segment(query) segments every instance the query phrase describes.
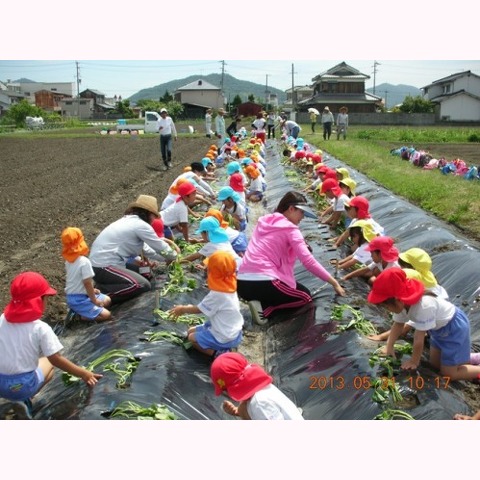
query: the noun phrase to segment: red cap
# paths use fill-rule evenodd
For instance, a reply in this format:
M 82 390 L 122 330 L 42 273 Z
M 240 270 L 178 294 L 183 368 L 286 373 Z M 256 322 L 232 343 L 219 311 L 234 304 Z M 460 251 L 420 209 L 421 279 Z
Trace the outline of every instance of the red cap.
M 372 288 L 367 298 L 368 302 L 375 304 L 381 303 L 390 298 L 395 298 L 408 305 L 412 305 L 416 303 L 420 300 L 424 293 L 425 288 L 422 282 L 412 278 L 408 278 L 404 270 L 398 267 L 392 267 L 381 272 L 373 283 Z
M 5 318 L 11 323 L 25 323 L 40 319 L 44 310 L 44 306 L 42 297 L 46 295 L 54 295 L 58 292 L 51 287 L 46 279 L 40 273 L 28 271 L 20 274 L 15 277 L 11 284 L 10 291 L 12 299 L 6 307 L 4 311 Z
M 379 236 L 371 240 L 365 250 L 371 252 L 376 250 L 380 251 L 380 254 L 383 260 L 387 262 L 393 262 L 397 261 L 399 257 L 399 253 L 398 249 L 394 245 L 394 241 L 391 237 L 385 236 Z
M 360 220 L 372 218 L 369 212 L 369 202 L 365 197 L 361 196 L 356 196 L 352 198 L 347 202 L 345 202 L 345 207 L 355 207 L 357 210 L 357 214 L 356 218 Z
M 341 195 L 342 191 L 339 185 L 338 181 L 332 178 L 326 178 L 323 182 L 321 186 L 321 193 L 324 194 L 329 191 L 330 191 L 337 197 Z
M 155 232 L 159 238 L 163 238 L 164 236 L 164 224 L 161 218 L 156 218 L 158 219 L 153 220 L 151 224 Z
M 196 188 L 191 182 L 187 181 L 178 186 L 178 193 L 180 197 L 183 197 L 189 195 L 195 191 L 196 191 Z
M 244 192 L 245 188 L 244 187 L 244 180 L 242 174 L 238 173 L 235 173 L 230 176 L 230 181 L 229 179 L 230 186 L 234 191 L 239 192 Z
M 257 392 L 266 386 L 272 383 L 272 378 L 265 372 L 261 366 L 254 364 L 249 364 L 245 357 L 239 353 L 232 352 L 222 354 L 217 357 L 212 364 L 211 369 L 211 376 L 215 389 L 215 393 L 218 397 L 225 389 L 232 399 L 236 401 L 243 401 L 249 399 Z

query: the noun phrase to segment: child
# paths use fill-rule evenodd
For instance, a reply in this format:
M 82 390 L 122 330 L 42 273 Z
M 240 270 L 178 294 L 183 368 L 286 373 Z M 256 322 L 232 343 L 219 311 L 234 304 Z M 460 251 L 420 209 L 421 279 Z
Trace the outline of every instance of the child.
M 222 202 L 222 206 L 220 209 L 223 215 L 227 215 L 232 221 L 232 227 L 240 231 L 246 230 L 247 220 L 246 206 L 241 200 L 241 196 L 230 187 L 222 187 L 218 193 L 217 200 Z
M 383 271 L 392 267 L 399 267 L 398 260 L 399 254 L 398 250 L 394 245 L 394 240 L 387 236 L 374 237 L 365 248 L 365 250 L 371 252 L 372 262 L 366 266 L 349 273 L 343 277 L 343 280 L 348 280 L 354 277 L 362 277 L 367 278 L 370 285 L 374 282 L 376 277 Z
M 81 379 L 89 386 L 94 386 L 102 376 L 78 366 L 61 355 L 62 345 L 50 326 L 41 319 L 48 302 L 48 297 L 57 293 L 42 275 L 35 272 L 27 271 L 16 276 L 10 286 L 11 299 L 0 318 L 0 391 L 0 397 L 13 401 L 24 401 L 29 409 L 31 408 L 31 398 L 47 383 L 53 378 L 54 366 Z
M 359 220 L 349 227 L 349 234 L 355 249 L 353 253 L 342 259 L 337 262 L 337 269 L 341 269 L 346 270 L 358 264 L 364 265 L 368 265 L 372 260 L 370 252 L 366 250 L 369 242 L 377 236 L 371 224 L 364 220 Z
M 239 257 L 243 257 L 248 245 L 248 240 L 244 232 L 241 232 L 229 226 L 228 222 L 225 221 L 222 214 L 220 210 L 215 209 L 211 208 L 206 212 L 205 217 L 211 216 L 217 219 L 220 225 L 226 232 L 230 243 L 235 252 Z
M 384 235 L 384 230 L 371 216 L 369 209 L 369 202 L 364 196 L 355 196 L 344 202 L 345 211 L 350 220 L 348 223 L 349 226 L 354 224 L 358 220 L 365 220 L 372 225 L 375 231 L 379 235 Z M 339 248 L 349 236 L 348 230 L 345 230 L 340 236 L 334 239 L 334 247 Z
M 324 194 L 332 203 L 332 205 L 323 211 L 321 215 L 321 219 L 328 215 L 328 217 L 320 222 L 328 225 L 333 229 L 335 229 L 339 223 L 346 214 L 344 204 L 350 199 L 342 190 L 336 180 L 332 179 L 325 179 L 321 187 L 321 194 Z
M 185 241 L 190 242 L 189 231 L 188 207 L 192 205 L 195 201 L 197 189 L 191 182 L 188 181 L 181 184 L 178 188 L 178 197 L 174 204 L 171 205 L 164 210 L 161 210 L 160 215 L 164 225 L 164 229 L 165 237 L 174 241 L 174 237 L 171 228 L 175 227 L 182 232 Z
M 245 172 L 248 177 L 251 180 L 246 193 L 246 199 L 252 202 L 258 202 L 262 200 L 263 196 L 263 190 L 261 174 L 258 168 L 257 168 L 252 165 L 246 166 Z
M 404 324 L 407 323 L 415 329 L 413 344 L 413 352 L 410 359 L 403 362 L 401 368 L 405 370 L 416 370 L 419 365 L 423 351 L 425 334 L 429 333 L 430 339 L 430 352 L 429 359 L 431 366 L 439 370 L 440 374 L 448 377 L 452 380 L 463 380 L 476 381 L 480 380 L 480 365 L 471 365 L 470 360 L 470 326 L 468 318 L 464 312 L 448 301 L 425 292 L 425 287 L 421 282 L 413 278 L 409 279 L 404 270 L 395 266 L 379 274 L 373 285 L 372 289 L 367 298 L 368 302 L 384 306 L 389 312 L 393 313 L 393 325 L 387 343 L 386 354 L 395 357 L 394 344 L 402 333 Z
M 229 252 L 234 258 L 238 266 L 241 264 L 241 259 L 235 252 L 229 240 L 227 233 L 220 225 L 218 219 L 212 216 L 210 216 L 202 219 L 196 232 L 196 234 L 201 234 L 204 244 L 197 252 L 186 256 L 181 259 L 182 262 L 192 262 L 198 259 L 209 258 L 216 250 L 221 250 Z
M 223 354 L 214 360 L 211 367 L 211 377 L 215 390 L 215 395 L 218 396 L 225 391 L 229 397 L 236 401 L 240 402 L 238 406 L 229 401 L 223 401 L 223 410 L 230 415 L 239 417 L 245 420 L 304 420 L 302 415 L 296 405 L 272 383 L 272 377 L 267 374 L 259 364 L 249 364 L 245 357 L 239 353 L 233 352 Z
M 62 255 L 65 259 L 66 279 L 66 284 L 65 291 L 67 304 L 72 311 L 81 316 L 82 320 L 92 320 L 103 321 L 112 319 L 111 312 L 107 309 L 112 303 L 110 297 L 101 293 L 100 290 L 94 288 L 94 284 L 93 280 L 94 274 L 93 268 L 91 262 L 87 256 L 90 251 L 84 239 L 83 234 L 79 228 L 71 227 L 64 229 L 61 235 L 61 239 L 63 246 Z
M 242 339 L 242 329 L 244 320 L 240 310 L 240 305 L 236 291 L 237 287 L 236 274 L 236 263 L 234 257 L 227 251 L 218 250 L 208 258 L 207 267 L 207 283 L 210 291 L 204 299 L 197 305 L 177 305 L 168 312 L 174 318 L 186 314 L 204 313 L 208 320 L 202 325 L 190 327 L 188 331 L 188 339 L 197 350 L 213 358 L 238 346 Z

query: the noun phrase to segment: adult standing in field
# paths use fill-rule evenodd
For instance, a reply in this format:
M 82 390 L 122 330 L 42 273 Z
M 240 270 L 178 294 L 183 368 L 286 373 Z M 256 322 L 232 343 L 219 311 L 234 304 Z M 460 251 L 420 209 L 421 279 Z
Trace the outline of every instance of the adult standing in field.
M 212 126 L 212 110 L 213 109 L 209 108 L 206 110 L 205 119 L 206 138 L 211 138 L 212 132 L 211 128 Z
M 98 289 L 109 296 L 113 304 L 123 302 L 152 289 L 149 280 L 139 273 L 139 267 L 127 262 L 132 258 L 144 253 L 147 258 L 155 258 L 158 254 L 165 258 L 168 263 L 176 258 L 177 254 L 163 239 L 159 238 L 151 224 L 156 219 L 160 216 L 156 197 L 141 194 L 134 203 L 129 204 L 123 217 L 107 226 L 97 237 L 92 245 L 89 256 L 95 275 L 95 282 Z
M 286 133 L 287 137 L 292 137 L 297 140 L 300 130 L 301 132 L 301 128 L 295 121 L 291 120 L 286 120 L 286 119 L 281 123 L 281 127 L 284 128 Z
M 218 139 L 217 145 L 219 149 L 223 146 L 225 139 L 226 133 L 225 118 L 226 112 L 223 108 L 219 108 L 217 116 L 215 118 L 215 135 Z
M 325 282 L 329 283 L 339 295 L 345 296 L 345 292 L 336 279 L 315 259 L 298 226 L 305 215 L 317 220 L 317 215 L 308 207 L 305 196 L 295 191 L 291 191 L 286 193 L 280 201 L 274 213 L 268 214 L 259 218 L 248 245 L 237 275 L 237 289 L 239 297 L 247 301 L 254 321 L 261 325 L 266 323 L 266 319 L 279 309 L 297 308 L 312 302 L 312 295 L 308 288 L 297 281 L 294 275 L 294 265 L 298 259 L 308 271 Z
M 313 111 L 310 112 L 310 117 L 311 127 L 312 133 L 315 133 L 315 126 L 316 124 L 317 114 Z
M 260 112 L 256 114 L 256 118 L 252 123 L 252 128 L 254 128 L 255 132 L 255 137 L 260 139 L 264 145 L 266 139 L 266 132 L 265 128 L 267 124 L 267 121 L 265 120 L 264 113 Z
M 337 141 L 338 139 L 339 141 L 341 133 L 343 135 L 343 139 L 346 140 L 346 137 L 348 125 L 348 108 L 344 106 L 340 108 L 340 112 L 337 117 Z
M 267 137 L 268 139 L 272 138 L 275 139 L 275 129 L 282 119 L 276 115 L 277 114 L 273 111 L 268 112 L 267 121 Z
M 172 119 L 165 108 L 161 108 L 160 113 L 161 118 L 158 122 L 160 137 L 160 148 L 162 159 L 164 164 L 162 168 L 165 171 L 172 167 L 172 138 L 177 139 L 177 133 L 175 125 Z
M 334 123 L 334 117 L 328 106 L 325 106 L 321 116 L 321 120 L 323 128 L 323 139 L 327 141 L 330 137 L 332 132 L 332 126 Z

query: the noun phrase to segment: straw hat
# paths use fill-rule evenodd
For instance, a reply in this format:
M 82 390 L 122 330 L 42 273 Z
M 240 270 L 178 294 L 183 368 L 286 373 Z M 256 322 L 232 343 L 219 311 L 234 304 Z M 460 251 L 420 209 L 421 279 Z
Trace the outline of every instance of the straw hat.
M 159 217 L 159 212 L 157 199 L 155 197 L 147 195 L 139 195 L 136 201 L 129 204 L 128 209 L 135 208 L 140 208 L 145 210 L 153 214 L 157 217 Z

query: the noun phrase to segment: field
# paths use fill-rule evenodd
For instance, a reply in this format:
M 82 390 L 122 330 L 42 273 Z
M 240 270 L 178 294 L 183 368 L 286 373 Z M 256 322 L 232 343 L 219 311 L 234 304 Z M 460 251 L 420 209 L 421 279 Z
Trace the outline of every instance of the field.
M 40 272 L 48 279 L 59 294 L 51 299 L 48 315 L 54 322 L 62 319 L 67 311 L 63 292 L 64 284 L 64 262 L 61 252 L 60 234 L 64 227 L 73 226 L 81 228 L 89 246 L 103 228 L 120 217 L 130 202 L 135 200 L 139 194 L 154 195 L 161 202 L 174 178 L 192 161 L 199 161 L 205 154 L 211 141 L 206 138 L 181 137 L 174 145 L 173 161 L 174 167 L 167 172 L 160 171 L 159 141 L 157 137 L 104 136 L 79 138 L 61 138 L 32 135 L 31 138 L 0 137 L 1 159 L 1 169 L 0 188 L 3 207 L 0 212 L 2 256 L 0 260 L 0 304 L 3 309 L 9 299 L 9 284 L 13 277 L 22 271 L 33 270 Z
M 42 272 L 59 294 L 51 299 L 47 315 L 54 322 L 63 320 L 67 310 L 63 290 L 65 282 L 64 261 L 61 255 L 60 234 L 64 227 L 73 226 L 81 228 L 89 245 L 104 227 L 121 216 L 129 203 L 140 194 L 154 195 L 161 202 L 170 184 L 186 165 L 203 157 L 212 141 L 202 136 L 181 136 L 174 145 L 173 168 L 166 172 L 160 171 L 159 141 L 156 136 L 131 137 L 127 136 L 75 135 L 64 136 L 35 134 L 25 138 L 10 136 L 0 136 L 1 166 L 0 188 L 3 207 L 0 211 L 0 223 L 2 254 L 0 261 L 0 305 L 2 311 L 9 299 L 9 283 L 15 275 L 28 269 Z M 477 145 L 465 144 L 440 144 L 437 151 L 448 159 L 459 157 L 470 163 L 480 164 L 480 155 Z M 472 409 L 480 408 L 477 388 L 473 385 L 464 393 L 471 398 Z M 431 153 L 435 152 L 437 146 L 429 145 Z

